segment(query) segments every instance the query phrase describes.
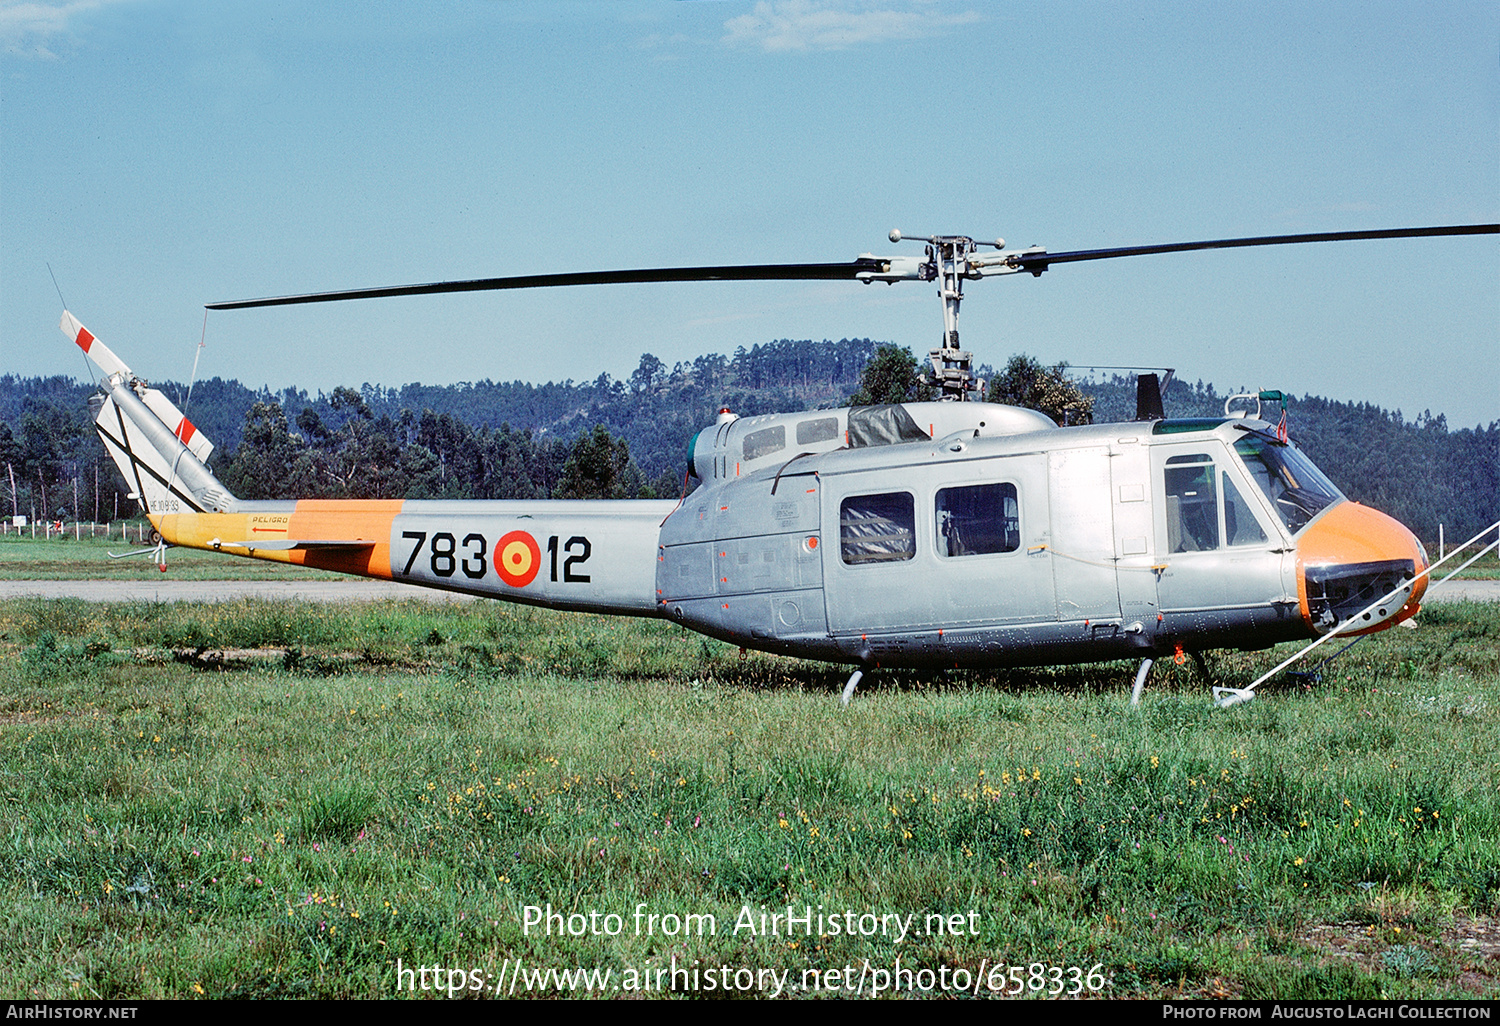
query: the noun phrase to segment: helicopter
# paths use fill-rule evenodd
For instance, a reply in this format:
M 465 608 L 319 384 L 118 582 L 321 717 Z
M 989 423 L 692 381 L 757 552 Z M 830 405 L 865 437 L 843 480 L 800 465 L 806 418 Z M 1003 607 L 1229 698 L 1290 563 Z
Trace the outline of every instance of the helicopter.
M 850 280 L 863 283 L 936 282 L 943 309 L 943 336 L 928 357 L 940 400 L 741 417 L 726 409 L 690 443 L 687 479 L 697 485 L 677 500 L 243 500 L 231 494 L 207 466 L 213 447 L 181 412 L 65 310 L 60 327 L 104 373 L 95 421 L 100 437 L 158 534 L 161 565 L 167 546 L 184 546 L 564 610 L 662 619 L 746 648 L 855 666 L 841 697 L 846 706 L 864 674 L 876 668 L 969 668 L 1140 660 L 1131 699 L 1137 703 L 1154 660 L 1222 648 L 1261 650 L 1282 642 L 1375 632 L 1408 620 L 1419 610 L 1431 565 L 1421 541 L 1396 519 L 1345 498 L 1262 407 L 1285 399 L 1278 391 L 1236 396 L 1217 418 L 1166 418 L 1157 374 L 1139 375 L 1136 421 L 1063 427 L 1037 411 L 983 401 L 972 353 L 959 347 L 958 319 L 965 281 L 1024 273 L 1039 276 L 1057 264 L 1194 250 L 1499 233 L 1491 224 L 1266 236 L 1052 253 L 948 234 L 917 237 L 924 255 L 862 255 L 852 262 L 659 268 L 499 277 L 210 303 L 211 310 L 475 291 L 617 283 L 716 280 Z M 1253 698 L 1252 689 L 1214 688 L 1220 706 Z

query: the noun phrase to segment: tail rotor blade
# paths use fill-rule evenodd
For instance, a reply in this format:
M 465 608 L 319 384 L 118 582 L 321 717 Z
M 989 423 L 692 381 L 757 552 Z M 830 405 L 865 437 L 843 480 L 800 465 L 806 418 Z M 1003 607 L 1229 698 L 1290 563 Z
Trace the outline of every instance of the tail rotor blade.
M 62 315 L 60 326 L 63 333 L 73 340 L 94 363 L 107 375 L 123 374 L 127 376 L 131 374 L 129 367 L 114 353 L 90 332 L 69 312 L 65 310 Z

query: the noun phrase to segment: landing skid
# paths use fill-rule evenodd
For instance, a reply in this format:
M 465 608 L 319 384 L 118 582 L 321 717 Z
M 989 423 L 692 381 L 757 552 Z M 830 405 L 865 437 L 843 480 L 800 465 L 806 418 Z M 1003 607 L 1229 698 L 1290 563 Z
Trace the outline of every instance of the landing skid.
M 1214 686 L 1212 690 L 1215 707 L 1223 709 L 1249 701 L 1255 697 L 1254 690 Z M 1154 658 L 1144 658 L 1138 669 L 1131 692 L 1130 705 L 1138 708 L 1147 679 L 1154 664 Z M 1206 663 L 1201 653 L 1194 650 L 1192 655 L 1201 674 L 1208 680 L 1209 675 Z
M 841 706 L 847 708 L 856 689 L 864 673 L 864 669 L 857 669 L 851 676 L 845 686 L 841 695 Z

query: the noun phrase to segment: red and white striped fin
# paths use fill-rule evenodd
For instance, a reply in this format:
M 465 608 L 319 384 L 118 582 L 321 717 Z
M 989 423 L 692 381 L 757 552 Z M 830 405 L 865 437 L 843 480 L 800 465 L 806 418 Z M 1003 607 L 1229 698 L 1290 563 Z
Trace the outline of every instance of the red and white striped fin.
M 119 374 L 130 375 L 130 369 L 114 353 L 83 326 L 72 314 L 64 310 L 61 321 L 61 328 L 64 334 L 74 341 L 105 374 L 110 375 Z
M 138 383 L 135 387 L 149 410 L 179 438 L 198 459 L 206 463 L 214 448 L 213 443 L 203 436 L 181 411 L 159 390 L 148 388 L 142 389 Z M 63 332 L 71 338 L 107 376 L 121 375 L 131 379 L 132 373 L 119 357 L 80 323 L 71 313 L 64 311 L 60 325 Z

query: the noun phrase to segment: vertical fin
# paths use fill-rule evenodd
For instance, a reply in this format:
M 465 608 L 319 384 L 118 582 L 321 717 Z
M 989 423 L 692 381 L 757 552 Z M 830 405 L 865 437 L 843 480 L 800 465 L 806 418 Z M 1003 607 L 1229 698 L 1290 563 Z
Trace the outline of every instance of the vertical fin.
M 101 438 L 136 498 L 148 515 L 199 511 L 230 511 L 236 502 L 205 464 L 214 447 L 165 395 L 132 374 L 128 366 L 66 310 L 62 317 L 61 328 L 106 375 L 101 387 L 107 391 L 94 422 Z

